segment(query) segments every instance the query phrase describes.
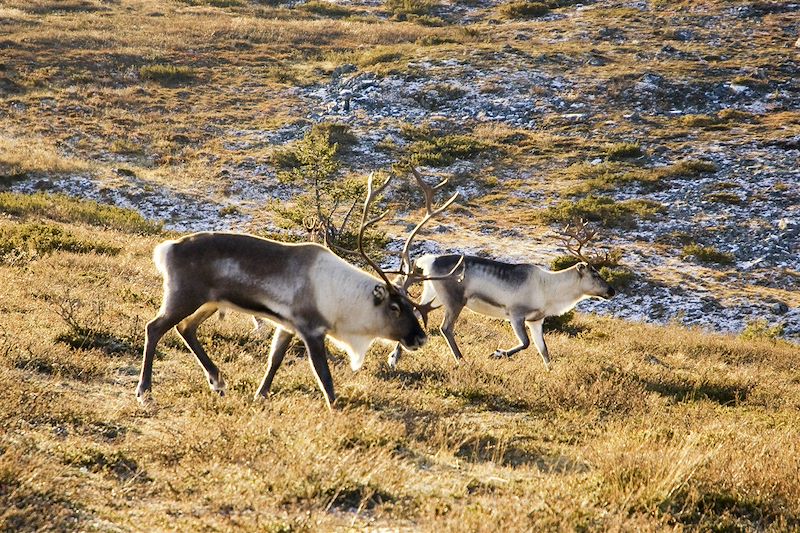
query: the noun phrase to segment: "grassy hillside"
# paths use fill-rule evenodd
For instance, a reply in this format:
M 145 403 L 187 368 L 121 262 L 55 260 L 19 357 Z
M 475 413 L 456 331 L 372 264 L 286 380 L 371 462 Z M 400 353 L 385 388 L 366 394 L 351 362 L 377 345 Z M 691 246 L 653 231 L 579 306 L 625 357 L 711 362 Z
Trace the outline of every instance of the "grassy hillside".
M 740 0 L 630 1 L 362 0 L 351 2 L 251 0 L 7 0 L 0 5 L 0 406 L 0 531 L 306 531 L 359 529 L 417 531 L 632 530 L 800 530 L 800 349 L 780 338 L 800 336 L 800 200 L 796 165 L 800 147 L 800 69 L 797 63 L 797 5 L 789 2 Z M 583 313 L 547 338 L 554 368 L 548 373 L 532 348 L 505 362 L 486 356 L 515 342 L 509 325 L 464 313 L 456 331 L 468 363 L 456 368 L 441 335 L 392 370 L 384 364 L 390 346 L 374 346 L 362 371 L 353 375 L 342 353 L 330 354 L 339 410 L 329 414 L 299 345 L 294 347 L 276 378 L 270 400 L 251 400 L 265 369 L 269 333 L 253 334 L 245 316 L 209 321 L 199 333 L 230 387 L 224 399 L 212 394 L 191 355 L 172 332 L 161 342 L 155 365 L 152 406 L 134 401 L 144 326 L 160 305 L 161 285 L 149 256 L 154 243 L 180 232 L 221 227 L 301 239 L 299 185 L 287 179 L 310 139 L 323 138 L 345 186 L 413 157 L 426 175 L 451 179 L 443 195 L 459 191 L 459 202 L 421 236 L 413 252 L 455 250 L 544 264 L 564 253 L 548 234 L 577 215 L 598 226 L 622 294 L 596 310 L 661 326 Z M 381 226 L 394 247 L 420 213 L 412 188 L 400 178 L 387 198 L 393 220 Z M 698 326 L 735 333 L 710 335 Z
M 800 250 L 796 164 L 800 135 L 800 72 L 796 60 L 795 4 L 744 0 L 572 2 L 433 1 L 283 2 L 276 0 L 136 0 L 121 2 L 94 0 L 10 0 L 0 8 L 0 98 L 0 182 L 18 191 L 53 190 L 133 208 L 180 231 L 229 228 L 260 232 L 303 231 L 274 208 L 296 209 L 298 188 L 283 180 L 304 137 L 315 130 L 335 132 L 341 176 L 361 177 L 372 170 L 387 170 L 394 162 L 415 156 L 426 175 L 451 178 L 448 192 L 460 191 L 458 207 L 420 246 L 433 251 L 465 250 L 499 258 L 547 263 L 561 252 L 548 234 L 576 215 L 603 227 L 603 245 L 617 248 L 637 298 L 607 304 L 601 309 L 616 316 L 680 322 L 726 331 L 740 331 L 750 322 L 765 320 L 790 338 L 800 336 L 800 280 L 795 259 Z M 385 228 L 395 240 L 405 231 L 400 225 Z M 400 213 L 404 223 L 415 219 L 415 212 Z M 409 199 L 391 196 L 402 209 Z
M 0 223 L 2 310 L 0 320 L 0 526 L 5 531 L 70 530 L 123 531 L 183 530 L 313 531 L 323 529 L 384 528 L 431 531 L 563 529 L 669 529 L 683 526 L 731 530 L 800 528 L 800 373 L 797 347 L 781 341 L 716 336 L 677 326 L 657 327 L 580 315 L 565 332 L 547 334 L 554 366 L 549 374 L 531 349 L 508 361 L 491 361 L 486 355 L 514 340 L 507 325 L 472 315 L 462 318 L 460 333 L 469 363 L 455 368 L 443 339 L 436 334 L 422 351 L 405 357 L 395 372 L 384 365 L 389 346 L 374 346 L 362 371 L 353 375 L 342 353 L 330 355 L 340 408 L 329 414 L 298 346 L 277 375 L 272 398 L 254 403 L 251 398 L 265 368 L 266 341 L 252 334 L 244 316 L 205 325 L 200 336 L 227 379 L 230 393 L 222 399 L 208 390 L 200 368 L 172 332 L 162 343 L 154 369 L 154 404 L 143 408 L 133 399 L 145 324 L 160 304 L 160 283 L 149 258 L 156 229 L 133 216 L 119 226 L 120 213 L 98 213 L 86 222 L 90 204 L 54 198 L 61 214 L 48 219 L 21 208 Z

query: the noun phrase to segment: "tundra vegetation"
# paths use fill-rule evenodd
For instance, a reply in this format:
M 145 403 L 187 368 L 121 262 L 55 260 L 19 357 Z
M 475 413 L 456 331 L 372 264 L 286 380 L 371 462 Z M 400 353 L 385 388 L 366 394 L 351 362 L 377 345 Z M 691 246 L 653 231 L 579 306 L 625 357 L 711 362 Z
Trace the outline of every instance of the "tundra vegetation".
M 800 382 L 797 349 L 771 314 L 752 321 L 739 335 L 715 335 L 674 322 L 659 327 L 578 312 L 550 322 L 551 373 L 531 351 L 501 362 L 474 356 L 457 368 L 435 329 L 428 344 L 391 371 L 383 363 L 390 346 L 374 346 L 357 375 L 334 347 L 330 359 L 341 407 L 333 416 L 326 411 L 299 344 L 289 353 L 267 402 L 251 401 L 264 367 L 269 342 L 238 314 L 200 328 L 201 340 L 224 373 L 229 387 L 224 399 L 209 392 L 201 371 L 174 332 L 165 337 L 156 356 L 157 403 L 141 408 L 134 398 L 145 324 L 158 309 L 161 287 L 150 257 L 155 243 L 176 236 L 162 197 L 185 200 L 182 217 L 196 210 L 240 221 L 237 229 L 303 239 L 307 214 L 330 213 L 335 196 L 308 197 L 318 161 L 327 161 L 358 184 L 366 172 L 415 161 L 450 181 L 443 195 L 462 192 L 446 219 L 426 229 L 443 248 L 497 252 L 494 246 L 511 241 L 520 255 L 553 244 L 545 236 L 576 217 L 591 220 L 608 238 L 607 278 L 632 284 L 618 301 L 657 300 L 643 285 L 689 291 L 697 287 L 718 298 L 773 299 L 798 307 L 796 268 L 756 265 L 740 270 L 741 255 L 767 241 L 758 229 L 779 221 L 735 218 L 747 209 L 790 208 L 799 204 L 795 174 L 764 171 L 771 164 L 787 164 L 800 136 L 794 14 L 790 3 L 743 0 L 570 2 L 282 2 L 278 0 L 6 0 L 0 8 L 0 187 L 0 227 L 0 531 L 266 530 L 399 529 L 430 531 L 563 530 L 790 530 L 800 528 Z M 473 315 L 461 317 L 459 339 L 469 354 L 484 354 L 515 343 L 508 325 Z M 416 201 L 400 183 L 385 205 L 409 221 L 417 219 Z M 353 79 L 361 107 L 331 119 L 334 96 Z M 507 121 L 501 107 L 472 103 L 508 93 L 520 122 Z M 403 224 L 377 226 L 375 248 L 407 230 Z M 745 245 L 728 246 L 726 224 L 748 227 Z M 690 194 L 702 210 L 687 216 L 669 199 Z M 318 174 L 327 194 L 346 182 Z M 72 199 L 56 191 L 90 195 L 103 203 Z M 109 206 L 116 201 L 151 215 Z M 273 192 L 285 209 L 269 209 Z M 629 264 L 637 254 L 657 262 Z M 654 230 L 663 219 L 677 224 Z

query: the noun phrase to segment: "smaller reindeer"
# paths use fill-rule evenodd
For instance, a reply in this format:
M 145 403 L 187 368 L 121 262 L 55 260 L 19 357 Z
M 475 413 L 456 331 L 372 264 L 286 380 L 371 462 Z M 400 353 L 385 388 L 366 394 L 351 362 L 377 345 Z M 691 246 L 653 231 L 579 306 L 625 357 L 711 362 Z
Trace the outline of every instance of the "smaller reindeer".
M 607 299 L 614 296 L 615 291 L 586 260 L 581 250 L 595 235 L 582 220 L 576 227 L 569 225 L 557 235 L 569 252 L 582 261 L 562 271 L 552 272 L 531 264 L 511 264 L 473 256 L 443 255 L 425 255 L 415 260 L 412 273 L 427 277 L 418 309 L 423 313 L 442 305 L 446 314 L 440 328 L 457 362 L 463 361 L 463 356 L 455 341 L 454 328 L 457 319 L 464 307 L 477 313 L 510 321 L 513 329 L 520 343 L 512 348 L 495 350 L 491 357 L 509 357 L 529 347 L 530 341 L 526 327 L 530 329 L 534 343 L 548 369 L 550 361 L 542 327 L 545 317 L 561 315 L 571 309 L 581 300 L 593 297 Z M 456 268 L 463 263 L 463 272 L 460 278 L 439 276 Z M 388 365 L 395 368 L 399 355 L 399 345 L 390 355 Z

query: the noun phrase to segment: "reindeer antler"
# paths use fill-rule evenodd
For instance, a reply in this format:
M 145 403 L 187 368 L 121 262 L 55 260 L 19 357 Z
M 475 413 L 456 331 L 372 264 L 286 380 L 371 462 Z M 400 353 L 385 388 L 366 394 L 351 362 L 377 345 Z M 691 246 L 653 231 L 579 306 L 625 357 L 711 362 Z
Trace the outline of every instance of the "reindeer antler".
M 357 240 L 357 247 L 360 254 L 366 261 L 386 283 L 388 290 L 392 291 L 396 290 L 384 271 L 366 254 L 363 248 L 363 236 L 366 229 L 384 218 L 390 212 L 387 210 L 372 219 L 367 219 L 371 205 L 375 199 L 388 185 L 393 177 L 389 176 L 383 184 L 378 187 L 373 187 L 374 172 L 369 174 L 367 186 L 367 193 L 362 214 L 362 218 Z
M 423 193 L 425 198 L 426 215 L 414 228 L 407 238 L 400 256 L 401 261 L 400 274 L 406 277 L 402 288 L 407 289 L 410 285 L 419 280 L 415 278 L 413 270 L 413 263 L 410 257 L 410 249 L 411 243 L 420 230 L 426 223 L 449 207 L 457 198 L 460 193 L 456 192 L 438 208 L 433 207 L 434 193 L 448 183 L 449 179 L 447 177 L 438 184 L 434 186 L 428 185 L 423 179 L 419 172 L 415 167 L 411 166 L 410 169 Z M 460 264 L 452 271 L 457 270 Z
M 429 280 L 449 279 L 461 270 L 460 276 L 463 276 L 464 255 L 462 255 L 457 263 L 447 274 L 434 276 L 424 276 L 417 272 L 411 259 L 410 254 L 411 243 L 423 226 L 450 206 L 458 197 L 460 193 L 456 192 L 440 206 L 434 207 L 434 193 L 449 183 L 447 178 L 436 185 L 432 186 L 426 183 L 419 172 L 414 166 L 409 167 L 424 196 L 426 213 L 422 220 L 416 225 L 408 236 L 406 240 L 400 256 L 401 263 L 398 273 L 402 279 L 401 291 L 407 294 L 411 285 L 418 282 Z M 435 308 L 431 303 L 423 304 L 413 303 L 419 312 L 426 325 L 428 313 Z
M 412 172 L 425 197 L 426 215 L 414 228 L 406 239 L 401 255 L 401 264 L 398 273 L 404 278 L 399 291 L 407 296 L 408 288 L 414 283 L 420 281 L 446 279 L 450 278 L 460 270 L 463 276 L 464 255 L 462 256 L 453 268 L 446 275 L 428 276 L 421 275 L 415 271 L 413 263 L 410 257 L 410 249 L 411 243 L 422 227 L 433 218 L 441 213 L 455 201 L 459 193 L 455 193 L 446 201 L 438 207 L 434 207 L 434 193 L 448 182 L 447 178 L 435 186 L 428 185 L 416 169 L 411 167 Z M 357 241 L 359 253 L 386 283 L 388 290 L 396 292 L 398 288 L 388 280 L 387 273 L 376 264 L 365 252 L 363 246 L 363 236 L 367 228 L 381 220 L 388 214 L 388 210 L 368 220 L 370 208 L 375 199 L 388 185 L 392 178 L 391 175 L 381 186 L 375 187 L 373 180 L 374 175 L 372 172 L 368 177 L 367 192 Z M 436 307 L 430 304 L 419 304 L 410 299 L 427 325 L 427 314 Z
M 597 234 L 597 230 L 590 227 L 589 222 L 581 218 L 568 224 L 560 231 L 556 231 L 554 237 L 562 243 L 568 252 L 579 259 L 588 263 L 592 262 L 590 258 L 582 253 L 582 249 L 595 238 Z

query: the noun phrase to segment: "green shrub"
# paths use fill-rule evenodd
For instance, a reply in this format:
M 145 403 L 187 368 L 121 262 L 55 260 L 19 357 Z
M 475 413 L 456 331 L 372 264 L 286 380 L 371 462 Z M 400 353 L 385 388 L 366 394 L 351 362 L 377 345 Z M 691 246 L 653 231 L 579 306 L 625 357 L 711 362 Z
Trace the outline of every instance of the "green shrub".
M 725 127 L 724 124 L 736 122 L 753 122 L 756 116 L 751 113 L 729 108 L 719 111 L 716 115 L 696 114 L 690 114 L 682 116 L 679 120 L 682 125 L 689 127 L 701 127 L 705 128 L 720 127 Z
M 436 132 L 434 132 L 432 127 L 427 124 L 418 125 L 404 122 L 400 124 L 400 133 L 406 140 L 413 141 L 427 141 L 437 136 Z
M 331 142 L 332 132 L 336 132 L 333 137 L 347 135 L 347 129 L 320 127 L 309 131 L 303 139 L 289 148 L 296 163 L 290 168 L 279 172 L 278 177 L 282 182 L 291 183 L 304 190 L 294 198 L 293 204 L 274 203 L 272 208 L 289 229 L 305 230 L 311 240 L 331 246 L 331 250 L 338 253 L 343 249 L 355 250 L 360 220 L 360 207 L 366 192 L 366 183 L 362 178 L 353 176 L 341 176 L 339 172 L 340 165 L 336 158 L 338 145 Z M 384 248 L 388 241 L 382 233 L 372 230 L 365 235 L 365 248 L 373 253 Z
M 358 65 L 362 67 L 367 67 L 382 63 L 389 63 L 401 60 L 405 55 L 403 51 L 394 47 L 378 47 L 364 52 L 357 60 Z
M 606 158 L 610 161 L 616 161 L 634 158 L 642 156 L 643 152 L 639 144 L 625 142 L 614 144 L 608 147 L 606 151 Z
M 17 216 L 37 216 L 63 222 L 77 222 L 137 234 L 159 234 L 162 230 L 162 223 L 145 220 L 137 211 L 98 203 L 90 200 L 72 198 L 68 196 L 60 194 L 36 193 L 32 195 L 8 192 L 1 192 L 0 197 L 0 211 Z
M 453 163 L 458 159 L 470 159 L 491 148 L 491 145 L 468 135 L 448 135 L 440 137 L 436 137 L 430 140 L 415 141 L 409 148 L 410 154 L 419 164 L 434 167 L 444 167 Z
M 406 18 L 407 21 L 424 26 L 433 27 L 437 27 L 444 26 L 446 23 L 442 18 L 434 16 L 424 15 L 408 15 Z
M 350 15 L 354 12 L 346 7 L 328 1 L 312 0 L 298 7 L 304 10 L 317 15 L 330 18 L 342 18 Z
M 603 255 L 594 254 L 589 257 L 591 265 L 597 269 L 608 268 L 614 269 L 619 266 L 622 255 L 622 250 L 618 249 L 614 249 L 607 252 Z M 582 260 L 572 254 L 558 256 L 551 261 L 550 268 L 553 271 L 561 271 L 578 263 Z
M 703 197 L 704 200 L 713 202 L 730 204 L 733 205 L 740 205 L 743 203 L 743 199 L 738 195 L 734 193 L 730 192 L 722 191 L 705 194 Z
M 195 70 L 190 67 L 164 64 L 155 64 L 140 67 L 139 74 L 141 79 L 152 81 L 165 85 L 177 85 L 190 82 L 196 79 L 197 76 Z
M 724 109 L 718 112 L 718 117 L 720 121 L 727 122 L 750 122 L 754 120 L 755 116 L 751 113 L 729 108 L 728 109 Z
M 623 267 L 612 268 L 614 267 L 603 266 L 599 269 L 599 273 L 602 278 L 616 289 L 620 289 L 629 286 L 634 278 L 634 272 L 627 268 Z
M 79 239 L 69 232 L 55 225 L 38 222 L 7 226 L 0 228 L 0 263 L 21 260 L 30 260 L 59 251 L 78 253 L 89 253 L 94 252 L 107 255 L 115 255 L 120 252 L 120 248 L 107 244 L 87 241 Z
M 705 246 L 697 244 L 691 244 L 683 247 L 681 252 L 683 257 L 692 256 L 702 263 L 712 263 L 724 265 L 732 264 L 734 261 L 734 254 L 723 252 L 712 246 Z
M 776 341 L 784 334 L 785 324 L 778 324 L 774 326 L 770 326 L 767 320 L 763 319 L 758 319 L 753 321 L 748 322 L 739 336 L 743 339 L 750 340 L 769 340 Z
M 300 162 L 297 156 L 296 149 L 291 145 L 288 146 L 275 148 L 270 155 L 270 161 L 278 171 L 288 171 L 299 166 Z
M 689 127 L 706 127 L 720 123 L 717 117 L 704 114 L 688 114 L 680 117 L 679 122 L 683 125 Z
M 571 323 L 575 316 L 575 312 L 571 310 L 559 316 L 553 316 L 545 318 L 543 325 L 543 332 L 557 332 L 568 333 L 573 329 Z
M 505 18 L 514 19 L 526 19 L 544 16 L 551 11 L 547 4 L 540 2 L 522 0 L 520 1 L 514 1 L 502 4 L 498 9 L 499 14 Z
M 699 160 L 683 160 L 668 166 L 657 169 L 656 173 L 659 179 L 664 179 L 682 177 L 698 177 L 704 174 L 715 173 L 717 169 L 715 163 Z
M 331 157 L 347 151 L 358 142 L 358 138 L 352 133 L 348 125 L 323 122 L 313 125 L 302 141 L 296 142 L 283 147 L 275 148 L 270 155 L 270 160 L 279 172 L 290 172 L 303 164 L 300 152 L 316 144 L 320 146 L 324 145 L 331 148 Z
M 385 0 L 383 6 L 390 14 L 399 20 L 404 20 L 410 15 L 423 16 L 430 15 L 432 11 L 438 4 L 429 0 Z
M 550 263 L 550 269 L 553 271 L 560 271 L 569 268 L 582 261 L 574 255 L 561 255 L 553 259 Z
M 664 211 L 664 207 L 657 202 L 643 199 L 633 199 L 620 202 L 616 202 L 610 197 L 591 195 L 576 201 L 563 201 L 544 210 L 540 216 L 543 222 L 565 224 L 573 220 L 582 219 L 593 222 L 597 222 L 606 227 L 635 227 L 637 218 L 649 218 Z
M 338 151 L 348 150 L 353 146 L 358 143 L 358 137 L 351 132 L 350 125 L 324 122 L 313 125 L 311 129 L 311 135 L 320 137 L 326 140 L 330 144 L 337 146 Z

